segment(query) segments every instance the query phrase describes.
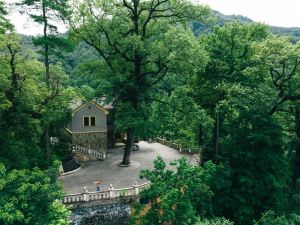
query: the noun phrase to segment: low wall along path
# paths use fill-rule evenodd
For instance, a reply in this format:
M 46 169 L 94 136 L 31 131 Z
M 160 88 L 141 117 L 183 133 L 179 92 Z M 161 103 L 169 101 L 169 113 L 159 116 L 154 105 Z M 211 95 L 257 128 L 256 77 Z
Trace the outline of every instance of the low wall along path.
M 128 188 L 114 189 L 112 185 L 111 184 L 109 190 L 105 190 L 97 192 L 89 192 L 85 186 L 83 193 L 72 194 L 69 194 L 64 197 L 63 202 L 65 204 L 84 203 L 93 201 L 106 200 L 112 200 L 120 198 L 130 198 L 137 197 L 141 191 L 145 189 L 150 187 L 150 182 L 146 182 L 148 183 L 140 184 L 138 185 L 137 183 L 132 186 L 133 187 Z

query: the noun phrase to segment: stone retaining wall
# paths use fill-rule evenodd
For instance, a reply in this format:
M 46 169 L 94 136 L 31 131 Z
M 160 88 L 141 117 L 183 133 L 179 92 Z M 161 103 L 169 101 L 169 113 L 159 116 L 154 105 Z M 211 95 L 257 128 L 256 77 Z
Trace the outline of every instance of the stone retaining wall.
M 100 152 L 107 152 L 107 133 L 105 130 L 104 132 L 100 132 L 82 133 L 73 133 L 72 136 L 72 140 L 73 144 L 96 150 Z
M 130 205 L 126 203 L 111 203 L 103 205 L 98 205 L 85 207 L 73 208 L 70 220 L 71 220 L 71 225 L 123 225 L 127 225 L 129 220 L 130 214 Z

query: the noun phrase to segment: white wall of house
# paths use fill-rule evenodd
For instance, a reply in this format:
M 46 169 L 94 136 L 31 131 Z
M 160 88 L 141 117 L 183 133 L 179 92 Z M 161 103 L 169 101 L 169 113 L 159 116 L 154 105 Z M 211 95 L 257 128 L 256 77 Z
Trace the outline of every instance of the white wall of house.
M 94 132 L 107 131 L 107 119 L 105 110 L 101 109 L 98 105 L 92 102 L 90 102 L 83 105 L 76 109 L 73 113 L 71 122 L 68 126 L 67 128 L 73 133 L 86 132 Z M 84 126 L 84 117 L 95 117 L 96 122 L 95 126 Z

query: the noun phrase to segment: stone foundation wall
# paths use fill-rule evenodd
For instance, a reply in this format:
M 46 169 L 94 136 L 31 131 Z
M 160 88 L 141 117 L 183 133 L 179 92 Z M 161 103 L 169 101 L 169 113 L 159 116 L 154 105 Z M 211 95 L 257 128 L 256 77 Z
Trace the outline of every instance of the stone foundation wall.
M 72 209 L 71 221 L 71 225 L 124 225 L 128 225 L 130 214 L 130 206 L 126 204 L 121 204 L 115 203 L 117 204 L 112 204 L 100 205 L 88 207 L 81 207 Z
M 94 132 L 90 133 L 74 133 L 72 134 L 72 138 L 73 144 L 92 149 L 97 150 L 100 152 L 107 152 L 107 132 Z

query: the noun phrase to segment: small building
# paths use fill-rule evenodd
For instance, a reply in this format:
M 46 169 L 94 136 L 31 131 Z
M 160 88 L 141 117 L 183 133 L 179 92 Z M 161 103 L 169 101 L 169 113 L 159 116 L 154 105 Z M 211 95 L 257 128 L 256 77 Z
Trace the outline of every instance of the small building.
M 66 129 L 71 134 L 72 138 L 72 144 L 100 152 L 105 153 L 107 152 L 107 148 L 114 146 L 114 139 L 113 128 L 112 124 L 108 124 L 108 120 L 109 121 L 113 120 L 108 117 L 112 108 L 111 106 L 102 105 L 98 102 L 93 100 L 85 103 L 78 103 L 73 107 L 72 118 Z M 108 133 L 111 137 L 108 137 Z

